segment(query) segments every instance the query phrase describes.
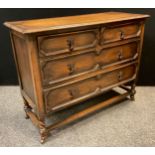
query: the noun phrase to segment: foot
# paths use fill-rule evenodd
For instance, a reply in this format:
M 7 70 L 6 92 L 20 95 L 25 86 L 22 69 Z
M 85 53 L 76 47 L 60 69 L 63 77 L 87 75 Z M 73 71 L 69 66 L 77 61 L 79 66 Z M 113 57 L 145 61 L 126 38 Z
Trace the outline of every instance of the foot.
M 29 119 L 29 117 L 26 113 L 25 119 Z

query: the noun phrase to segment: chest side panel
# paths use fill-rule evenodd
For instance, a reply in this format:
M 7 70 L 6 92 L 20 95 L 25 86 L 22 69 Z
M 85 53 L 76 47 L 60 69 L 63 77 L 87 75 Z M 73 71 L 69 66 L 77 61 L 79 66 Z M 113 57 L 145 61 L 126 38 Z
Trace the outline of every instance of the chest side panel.
M 35 103 L 35 99 L 33 83 L 31 71 L 30 67 L 29 58 L 28 49 L 26 44 L 26 40 L 23 40 L 25 39 L 19 37 L 14 34 L 12 36 L 13 44 L 15 52 L 15 56 L 17 64 L 19 77 L 21 82 L 21 85 L 22 89 L 26 94 L 33 102 L 34 103 Z

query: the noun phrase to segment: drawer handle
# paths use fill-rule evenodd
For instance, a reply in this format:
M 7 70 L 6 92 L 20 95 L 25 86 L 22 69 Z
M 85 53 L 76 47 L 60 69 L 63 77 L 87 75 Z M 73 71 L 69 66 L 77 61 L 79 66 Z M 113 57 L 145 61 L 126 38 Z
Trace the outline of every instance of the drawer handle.
M 68 90 L 71 97 L 74 98 L 78 97 L 79 96 L 79 92 L 78 89 L 72 88 Z
M 99 50 L 98 51 L 97 49 L 96 54 L 98 57 L 101 53 L 101 51 Z
M 96 80 L 100 80 L 102 76 L 101 74 L 100 74 L 96 76 Z
M 101 69 L 101 64 L 98 63 L 97 65 L 96 63 L 93 70 L 96 71 Z
M 70 51 L 73 51 L 74 47 L 74 39 L 73 38 L 69 38 L 68 40 L 67 38 L 67 44 Z
M 98 86 L 94 92 L 95 94 L 103 92 L 102 91 L 100 85 L 99 88 Z
M 125 33 L 121 30 L 120 31 L 120 38 L 122 41 L 125 37 Z
M 119 71 L 118 76 L 118 81 L 121 81 L 123 78 L 123 72 L 121 71 Z
M 119 50 L 118 56 L 118 60 L 122 60 L 124 58 L 122 49 L 120 52 Z
M 72 75 L 75 71 L 75 64 L 68 64 L 67 67 L 68 65 L 69 75 Z

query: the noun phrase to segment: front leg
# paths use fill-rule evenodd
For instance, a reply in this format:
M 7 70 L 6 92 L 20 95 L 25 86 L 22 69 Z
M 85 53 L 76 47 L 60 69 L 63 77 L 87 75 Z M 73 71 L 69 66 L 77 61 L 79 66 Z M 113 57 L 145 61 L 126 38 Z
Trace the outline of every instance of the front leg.
M 49 134 L 49 132 L 48 132 L 44 122 L 40 122 L 40 127 L 39 125 L 40 131 L 40 137 L 41 135 L 40 143 L 43 144 L 47 138 Z

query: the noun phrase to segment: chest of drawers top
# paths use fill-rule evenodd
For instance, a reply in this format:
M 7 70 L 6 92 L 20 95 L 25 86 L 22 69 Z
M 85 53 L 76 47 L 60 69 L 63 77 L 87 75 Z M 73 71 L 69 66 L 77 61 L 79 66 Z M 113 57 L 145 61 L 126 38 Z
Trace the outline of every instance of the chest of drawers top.
M 137 19 L 143 19 L 149 17 L 149 15 L 135 14 L 119 12 L 104 12 L 106 13 L 101 13 L 82 15 L 73 16 L 63 17 L 52 18 L 42 19 L 29 20 L 10 22 L 5 22 L 5 25 L 10 28 L 18 32 L 25 34 L 36 33 L 48 31 L 63 29 L 68 29 L 80 27 L 90 26 L 102 24 L 107 24 L 107 23 L 111 24 L 112 23 L 125 21 Z

